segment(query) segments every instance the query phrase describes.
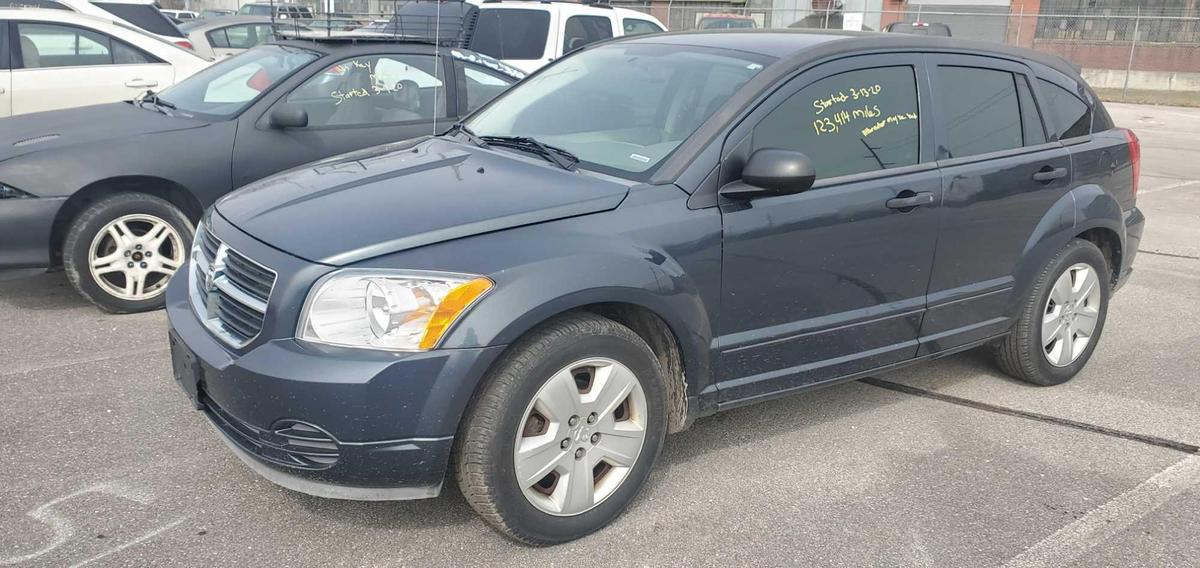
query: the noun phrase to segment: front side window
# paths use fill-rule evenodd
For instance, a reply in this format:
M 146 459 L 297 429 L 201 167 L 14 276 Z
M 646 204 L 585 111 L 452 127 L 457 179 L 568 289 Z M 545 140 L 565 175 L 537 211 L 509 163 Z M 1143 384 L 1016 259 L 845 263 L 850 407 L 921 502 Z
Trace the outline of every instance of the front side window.
M 590 49 L 560 61 L 514 86 L 470 119 L 467 125 L 480 135 L 527 136 L 570 151 L 581 159 L 583 167 L 634 179 L 648 179 L 659 164 L 771 59 L 738 51 L 647 43 L 618 43 Z
M 111 38 L 104 34 L 78 27 L 52 24 L 18 23 L 18 35 L 20 42 L 23 68 L 45 68 L 102 65 L 113 64 Z
M 755 128 L 752 135 L 752 149 L 781 148 L 803 152 L 814 164 L 818 180 L 917 164 L 919 159 L 919 109 L 914 70 L 909 66 L 893 66 L 850 71 L 821 79 L 803 88 L 766 116 Z
M 396 54 L 379 56 L 368 56 L 342 61 L 317 74 L 288 95 L 287 101 L 304 107 L 309 117 L 309 127 L 350 126 L 428 120 L 446 116 L 445 91 L 441 75 L 442 71 L 436 57 L 425 55 Z
M 474 65 L 460 63 L 463 69 L 463 82 L 466 98 L 466 113 L 479 108 L 506 90 L 514 83 L 514 79 L 496 74 Z
M 258 47 L 229 58 L 221 60 L 179 83 L 161 92 L 159 98 L 175 106 L 177 112 L 219 119 L 236 115 L 267 90 L 299 69 L 318 58 L 318 54 L 309 50 L 277 45 L 268 45 Z
M 1090 133 L 1091 123 L 1091 108 L 1076 95 L 1052 82 L 1043 79 L 1039 79 L 1041 93 L 1045 99 L 1043 107 L 1046 111 L 1052 128 L 1056 132 L 1058 140 L 1086 135 Z
M 183 37 L 183 35 L 171 20 L 159 11 L 154 5 L 147 4 L 114 3 L 104 2 L 93 2 L 94 5 L 137 27 L 154 34 L 172 37 Z
M 650 21 L 633 18 L 627 18 L 622 21 L 623 27 L 624 35 L 637 35 L 655 33 L 659 33 L 665 31 L 656 24 Z
M 964 157 L 1020 147 L 1024 145 L 1021 116 L 1014 74 L 1010 72 L 983 68 L 946 66 L 939 66 L 937 71 L 944 95 L 940 109 L 945 120 L 947 139 L 945 145 L 951 158 Z
M 573 51 L 591 43 L 612 37 L 612 28 L 610 20 L 606 17 L 600 16 L 570 16 L 565 24 L 563 46 L 563 54 Z
M 503 9 L 497 8 L 481 10 L 471 42 L 471 49 L 502 60 L 529 60 L 540 59 L 545 52 L 545 46 L 549 31 L 550 13 L 545 10 L 519 9 Z

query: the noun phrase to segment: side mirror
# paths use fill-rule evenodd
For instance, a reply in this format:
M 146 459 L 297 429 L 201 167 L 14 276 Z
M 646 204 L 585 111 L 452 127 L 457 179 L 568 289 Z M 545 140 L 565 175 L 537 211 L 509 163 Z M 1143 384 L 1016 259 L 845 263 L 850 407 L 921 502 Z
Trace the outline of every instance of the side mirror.
M 741 181 L 730 183 L 720 190 L 721 195 L 733 199 L 749 199 L 763 196 L 796 194 L 810 189 L 815 181 L 815 169 L 810 159 L 804 154 L 796 151 L 773 148 L 765 148 L 754 151 L 743 168 Z
M 273 108 L 269 116 L 269 123 L 272 128 L 280 129 L 295 128 L 305 128 L 308 124 L 308 115 L 306 111 L 303 107 L 296 105 L 286 103 Z

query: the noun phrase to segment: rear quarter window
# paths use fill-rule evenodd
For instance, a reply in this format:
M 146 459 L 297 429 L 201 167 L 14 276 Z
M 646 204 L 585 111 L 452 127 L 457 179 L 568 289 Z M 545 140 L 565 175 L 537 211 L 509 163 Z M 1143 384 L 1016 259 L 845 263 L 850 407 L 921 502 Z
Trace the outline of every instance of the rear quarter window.
M 1047 116 L 1049 125 L 1056 139 L 1064 139 L 1087 135 L 1091 132 L 1092 120 L 1092 112 L 1090 107 L 1075 94 L 1060 86 L 1044 79 L 1038 79 L 1043 100 L 1042 108 Z
M 540 59 L 544 54 L 549 29 L 550 15 L 548 11 L 542 10 L 510 9 L 486 9 L 481 11 L 471 43 L 471 49 L 498 59 L 521 60 Z

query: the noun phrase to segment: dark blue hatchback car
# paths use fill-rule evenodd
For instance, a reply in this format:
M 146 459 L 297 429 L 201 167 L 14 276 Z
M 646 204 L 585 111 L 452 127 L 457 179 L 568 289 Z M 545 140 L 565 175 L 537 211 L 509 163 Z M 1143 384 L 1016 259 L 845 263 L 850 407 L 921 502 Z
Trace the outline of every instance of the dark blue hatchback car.
M 628 506 L 649 474 L 666 436 L 713 412 L 986 345 L 1004 371 L 1032 383 L 1051 386 L 1076 376 L 1098 346 L 1110 297 L 1129 276 L 1144 220 L 1135 203 L 1140 146 L 1131 132 L 1116 128 L 1093 92 L 1065 61 L 1026 51 L 949 39 L 877 34 L 729 31 L 631 37 L 589 46 L 539 71 L 444 134 L 369 149 L 310 164 L 252 184 L 216 203 L 197 230 L 188 277 L 172 281 L 167 296 L 176 379 L 234 452 L 258 473 L 285 487 L 320 496 L 369 500 L 432 497 L 454 476 L 470 504 L 495 528 L 525 543 L 556 544 L 598 530 Z

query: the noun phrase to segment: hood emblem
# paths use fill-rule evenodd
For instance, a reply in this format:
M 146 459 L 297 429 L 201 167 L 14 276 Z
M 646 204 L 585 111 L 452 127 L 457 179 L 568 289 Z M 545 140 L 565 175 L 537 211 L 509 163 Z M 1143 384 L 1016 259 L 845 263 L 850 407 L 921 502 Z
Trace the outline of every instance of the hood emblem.
M 59 138 L 61 134 L 47 134 L 21 140 L 13 143 L 12 146 L 17 147 L 26 146 L 49 141 Z

